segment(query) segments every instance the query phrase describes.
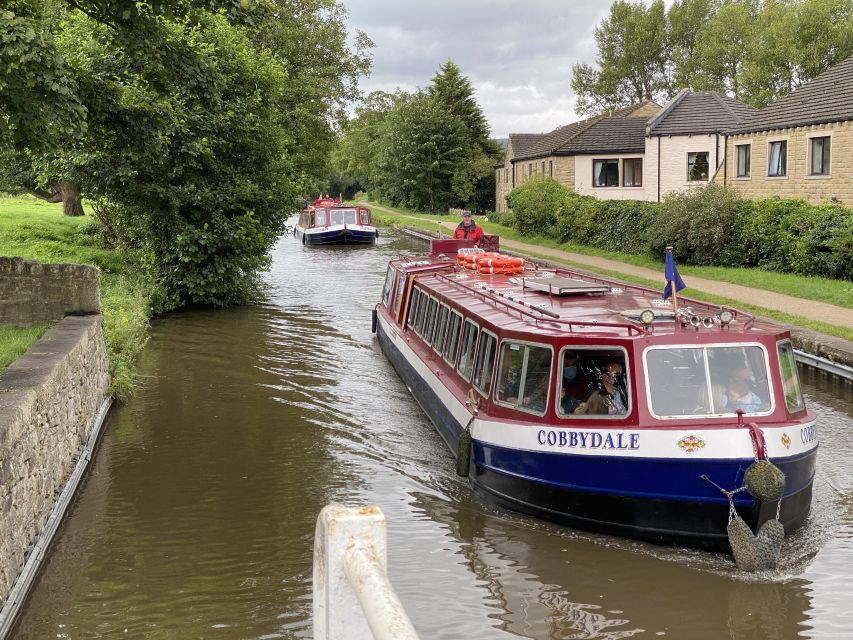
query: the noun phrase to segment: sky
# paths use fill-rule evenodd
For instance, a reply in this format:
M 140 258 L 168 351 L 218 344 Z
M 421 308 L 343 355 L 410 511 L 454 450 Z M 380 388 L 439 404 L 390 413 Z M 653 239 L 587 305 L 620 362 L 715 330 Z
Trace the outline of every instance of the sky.
M 366 94 L 377 89 L 390 92 L 427 87 L 440 66 L 449 59 L 453 60 L 472 84 L 476 100 L 486 116 L 493 138 L 505 138 L 510 133 L 543 133 L 577 120 L 574 110 L 575 98 L 570 88 L 572 64 L 579 62 L 595 64 L 597 49 L 593 33 L 595 26 L 608 14 L 610 1 L 551 0 L 341 0 L 347 9 L 350 29 L 364 31 L 374 43 L 372 74 L 359 83 Z

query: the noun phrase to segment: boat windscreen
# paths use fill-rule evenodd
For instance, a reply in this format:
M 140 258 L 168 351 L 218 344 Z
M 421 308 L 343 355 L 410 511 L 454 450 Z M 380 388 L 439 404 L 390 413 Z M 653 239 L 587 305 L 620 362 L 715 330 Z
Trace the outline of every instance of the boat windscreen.
M 330 212 L 330 225 L 337 225 L 348 224 L 351 225 L 357 223 L 356 209 L 332 209 Z
M 757 345 L 655 348 L 647 350 L 645 359 L 651 413 L 661 417 L 733 415 L 740 408 L 747 414 L 762 414 L 772 410 L 765 350 Z
M 326 211 L 321 209 L 316 211 L 316 216 L 314 226 L 327 226 L 327 220 Z

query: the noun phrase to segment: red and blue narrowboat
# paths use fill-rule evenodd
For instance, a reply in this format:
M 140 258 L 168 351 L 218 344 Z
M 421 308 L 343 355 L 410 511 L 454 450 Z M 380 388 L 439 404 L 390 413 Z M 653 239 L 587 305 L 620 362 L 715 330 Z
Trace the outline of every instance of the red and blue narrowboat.
M 365 245 L 374 244 L 378 236 L 378 230 L 373 226 L 370 209 L 362 207 L 344 205 L 340 199 L 320 198 L 302 209 L 293 233 L 304 245 Z
M 562 269 L 544 269 L 522 259 L 468 248 L 458 251 L 458 240 L 434 240 L 431 255 L 392 260 L 373 320 L 381 348 L 448 445 L 475 490 L 512 509 L 582 529 L 669 544 L 729 550 L 727 526 L 732 515 L 737 514 L 754 530 L 777 517 L 787 532 L 801 525 L 809 514 L 818 442 L 815 416 L 804 406 L 789 332 L 740 311 L 680 297 L 677 311 L 654 290 Z M 770 460 L 784 475 L 784 489 L 779 500 L 762 500 L 743 490 L 746 471 L 759 458 Z

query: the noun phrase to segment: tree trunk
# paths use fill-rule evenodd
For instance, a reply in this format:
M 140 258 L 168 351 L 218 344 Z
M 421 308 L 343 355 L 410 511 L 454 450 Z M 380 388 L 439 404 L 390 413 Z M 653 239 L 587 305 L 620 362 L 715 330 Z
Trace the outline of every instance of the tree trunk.
M 62 198 L 63 206 L 63 214 L 67 216 L 85 216 L 82 204 L 82 197 L 79 187 L 74 183 L 66 181 L 62 181 L 55 186 Z
M 68 181 L 61 181 L 55 185 L 53 193 L 39 189 L 32 188 L 27 190 L 33 195 L 50 203 L 63 202 L 63 214 L 67 216 L 84 216 L 85 214 L 82 205 L 82 196 L 79 188 L 75 183 Z

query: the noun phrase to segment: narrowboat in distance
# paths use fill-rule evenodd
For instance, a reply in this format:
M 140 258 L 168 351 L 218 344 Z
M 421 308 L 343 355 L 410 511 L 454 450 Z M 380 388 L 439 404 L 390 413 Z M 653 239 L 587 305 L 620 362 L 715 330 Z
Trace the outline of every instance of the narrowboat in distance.
M 302 209 L 293 234 L 305 245 L 367 245 L 374 244 L 378 236 L 378 231 L 372 224 L 372 217 L 368 208 L 344 205 L 340 199 L 319 198 L 311 204 Z
M 466 241 L 432 240 L 432 254 L 390 261 L 381 300 L 374 309 L 373 325 L 381 348 L 454 454 L 475 490 L 511 509 L 581 529 L 667 544 L 730 551 L 726 525 L 734 512 L 754 530 L 777 517 L 788 533 L 802 524 L 809 514 L 818 442 L 814 414 L 807 410 L 801 394 L 789 332 L 740 311 L 679 297 L 682 306 L 676 313 L 659 291 L 562 269 L 544 269 L 526 261 L 521 268 L 506 256 L 484 256 L 466 262 Z M 759 500 L 741 489 L 746 471 L 759 457 L 773 462 L 786 476 L 781 501 Z

